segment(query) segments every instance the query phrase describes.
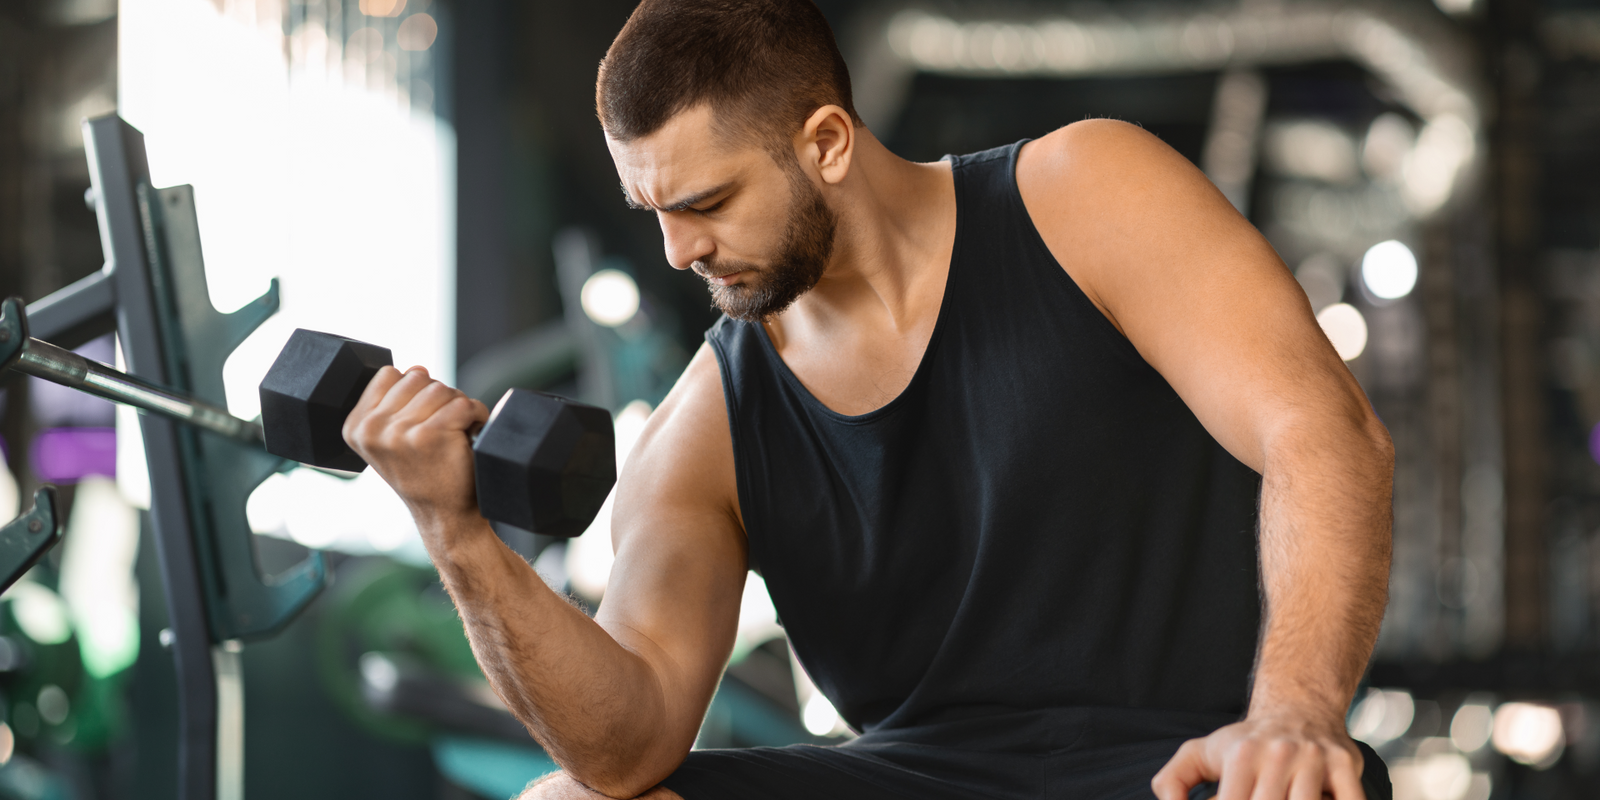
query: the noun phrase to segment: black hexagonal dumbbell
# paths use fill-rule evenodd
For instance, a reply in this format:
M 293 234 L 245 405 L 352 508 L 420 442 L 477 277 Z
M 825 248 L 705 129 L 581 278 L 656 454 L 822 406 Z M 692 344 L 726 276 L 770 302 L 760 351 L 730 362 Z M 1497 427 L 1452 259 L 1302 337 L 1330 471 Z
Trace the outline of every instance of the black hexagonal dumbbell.
M 593 519 L 616 480 L 614 431 L 610 414 L 603 409 L 525 389 L 512 389 L 502 397 L 473 443 L 476 487 L 480 511 L 486 518 L 545 535 L 569 537 L 580 535 Z M 393 363 L 388 349 L 329 334 L 297 329 L 259 387 L 266 449 L 275 455 L 325 468 L 360 472 L 367 464 L 343 442 L 342 424 L 379 368 Z
M 487 518 L 546 535 L 570 538 L 584 533 L 616 481 L 614 428 L 610 414 L 603 409 L 527 389 L 510 389 L 501 397 L 474 443 L 475 479 L 480 512 Z
M 342 435 L 343 423 L 380 367 L 393 365 L 390 349 L 326 333 L 296 329 L 262 381 L 259 389 L 266 450 L 274 455 L 323 468 L 357 472 L 366 469 L 367 463 L 347 445 Z

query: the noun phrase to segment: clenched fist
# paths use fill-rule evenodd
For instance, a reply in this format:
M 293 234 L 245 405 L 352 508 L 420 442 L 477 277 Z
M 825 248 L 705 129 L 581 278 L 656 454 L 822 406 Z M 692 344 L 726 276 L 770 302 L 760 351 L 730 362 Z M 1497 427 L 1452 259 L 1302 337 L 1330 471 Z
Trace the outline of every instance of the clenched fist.
M 475 497 L 471 434 L 488 420 L 489 408 L 460 391 L 431 378 L 425 367 L 413 367 L 404 372 L 387 366 L 380 369 L 343 425 L 343 439 L 402 497 L 426 538 L 431 529 L 443 529 L 434 523 L 479 516 Z

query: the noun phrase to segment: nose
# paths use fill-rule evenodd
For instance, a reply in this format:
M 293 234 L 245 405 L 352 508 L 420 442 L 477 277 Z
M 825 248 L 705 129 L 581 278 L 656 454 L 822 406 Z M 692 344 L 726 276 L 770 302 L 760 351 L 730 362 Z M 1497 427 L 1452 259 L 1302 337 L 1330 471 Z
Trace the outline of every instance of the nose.
M 665 254 L 669 263 L 674 269 L 683 270 L 689 269 L 694 262 L 708 257 L 715 249 L 713 239 L 684 214 L 665 212 L 658 212 L 657 216 L 663 233 Z

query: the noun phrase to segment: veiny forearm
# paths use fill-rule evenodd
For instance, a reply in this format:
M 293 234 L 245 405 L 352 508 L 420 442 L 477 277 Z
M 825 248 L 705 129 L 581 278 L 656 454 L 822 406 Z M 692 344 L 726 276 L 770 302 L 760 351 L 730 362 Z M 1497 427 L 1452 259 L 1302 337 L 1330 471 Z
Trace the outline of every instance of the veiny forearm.
M 424 540 L 462 618 L 473 652 L 499 697 L 570 776 L 611 797 L 631 797 L 650 788 L 673 769 L 682 756 L 672 745 L 683 737 L 668 735 L 662 683 L 650 665 L 564 598 L 549 588 L 526 561 L 505 546 L 482 519 L 424 523 Z
M 1342 718 L 1375 644 L 1386 603 L 1391 547 L 1393 453 L 1388 434 L 1364 407 L 1333 423 L 1326 417 L 1294 421 L 1277 432 L 1267 448 L 1261 501 L 1260 538 L 1262 579 L 1265 592 L 1265 620 L 1251 700 L 1251 716 L 1291 708 Z

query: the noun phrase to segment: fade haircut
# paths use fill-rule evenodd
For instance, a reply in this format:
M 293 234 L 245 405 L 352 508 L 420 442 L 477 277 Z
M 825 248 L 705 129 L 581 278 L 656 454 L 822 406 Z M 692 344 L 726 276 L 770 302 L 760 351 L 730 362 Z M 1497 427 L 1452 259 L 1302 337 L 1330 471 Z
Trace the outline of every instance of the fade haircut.
M 642 0 L 614 41 L 600 65 L 597 87 L 597 113 L 608 136 L 624 143 L 651 135 L 679 113 L 703 103 L 710 103 L 718 133 L 727 141 L 753 140 L 782 161 L 792 160 L 791 137 L 817 108 L 831 104 L 843 107 L 855 125 L 861 124 L 853 106 L 848 70 L 827 21 L 811 0 Z

